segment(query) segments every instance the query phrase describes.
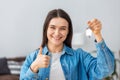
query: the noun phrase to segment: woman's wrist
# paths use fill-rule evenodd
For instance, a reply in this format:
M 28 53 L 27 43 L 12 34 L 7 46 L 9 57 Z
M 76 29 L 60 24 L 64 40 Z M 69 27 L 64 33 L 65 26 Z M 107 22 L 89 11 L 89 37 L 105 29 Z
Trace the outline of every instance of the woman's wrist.
M 95 37 L 97 42 L 101 42 L 103 39 L 101 33 L 97 34 L 95 34 Z
M 37 68 L 39 67 L 33 64 L 31 64 L 30 68 L 32 72 L 37 73 L 39 68 Z

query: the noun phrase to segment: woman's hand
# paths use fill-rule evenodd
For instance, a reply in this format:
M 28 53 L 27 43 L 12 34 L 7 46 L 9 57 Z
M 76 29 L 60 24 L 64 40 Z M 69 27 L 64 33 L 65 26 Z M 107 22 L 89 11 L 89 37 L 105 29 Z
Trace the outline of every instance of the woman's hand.
M 36 73 L 37 72 L 39 68 L 47 68 L 49 65 L 50 60 L 50 56 L 44 55 L 42 55 L 42 47 L 40 47 L 40 50 L 38 54 L 36 59 L 35 60 L 31 65 L 30 67 L 32 71 Z
M 95 37 L 97 41 L 98 42 L 99 42 L 103 39 L 102 38 L 101 32 L 102 26 L 101 22 L 97 19 L 93 19 L 89 21 L 88 20 L 88 25 L 89 27 L 92 31 L 95 36 Z

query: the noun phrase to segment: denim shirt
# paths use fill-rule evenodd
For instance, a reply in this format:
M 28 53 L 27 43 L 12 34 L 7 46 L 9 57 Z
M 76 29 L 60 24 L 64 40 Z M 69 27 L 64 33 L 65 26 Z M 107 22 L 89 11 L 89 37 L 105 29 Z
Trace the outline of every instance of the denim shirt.
M 64 45 L 62 56 L 60 57 L 60 61 L 65 77 L 66 80 L 101 80 L 105 77 L 113 73 L 114 69 L 114 56 L 112 52 L 110 50 L 106 45 L 103 39 L 101 42 L 97 43 L 96 42 L 97 56 L 96 58 L 91 56 L 90 53 L 86 52 L 80 48 L 79 48 L 76 50 L 73 49 L 68 47 L 69 46 Z M 31 71 L 30 66 L 35 59 L 36 59 L 38 52 L 39 54 L 39 49 L 38 49 L 36 50 L 26 57 L 26 59 L 21 69 L 20 78 L 20 80 L 49 80 L 50 66 L 50 64 L 48 68 L 40 68 L 38 72 L 39 73 L 35 73 Z M 47 46 L 45 46 L 42 51 L 42 54 L 45 55 L 50 55 L 49 51 L 48 50 Z M 57 74 L 57 71 L 56 72 Z

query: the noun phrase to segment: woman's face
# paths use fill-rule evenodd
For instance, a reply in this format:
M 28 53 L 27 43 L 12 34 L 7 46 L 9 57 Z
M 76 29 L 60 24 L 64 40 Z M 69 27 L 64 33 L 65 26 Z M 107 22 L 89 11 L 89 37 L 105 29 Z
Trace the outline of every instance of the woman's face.
M 48 26 L 47 32 L 48 44 L 57 46 L 63 44 L 63 43 L 65 40 L 69 31 L 68 29 L 69 27 L 67 20 L 63 19 L 65 18 L 56 17 L 56 18 L 51 19 Z

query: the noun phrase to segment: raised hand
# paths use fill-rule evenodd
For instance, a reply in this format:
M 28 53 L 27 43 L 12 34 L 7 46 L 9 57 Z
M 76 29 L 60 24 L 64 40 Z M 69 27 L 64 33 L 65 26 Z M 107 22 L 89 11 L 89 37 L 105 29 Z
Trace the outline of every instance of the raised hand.
M 102 28 L 101 22 L 97 19 L 93 19 L 89 21 L 88 20 L 88 25 L 92 31 L 95 35 L 102 33 L 100 32 Z
M 102 26 L 101 22 L 97 19 L 93 19 L 89 21 L 87 22 L 89 23 L 87 23 L 89 27 L 92 31 L 96 38 L 97 42 L 99 42 L 103 39 L 102 38 L 101 32 Z
M 50 56 L 44 55 L 42 53 L 42 47 L 40 47 L 40 50 L 38 54 L 36 59 L 35 60 L 31 65 L 31 69 L 33 72 L 37 72 L 39 68 L 47 68 L 49 66 L 50 60 Z

